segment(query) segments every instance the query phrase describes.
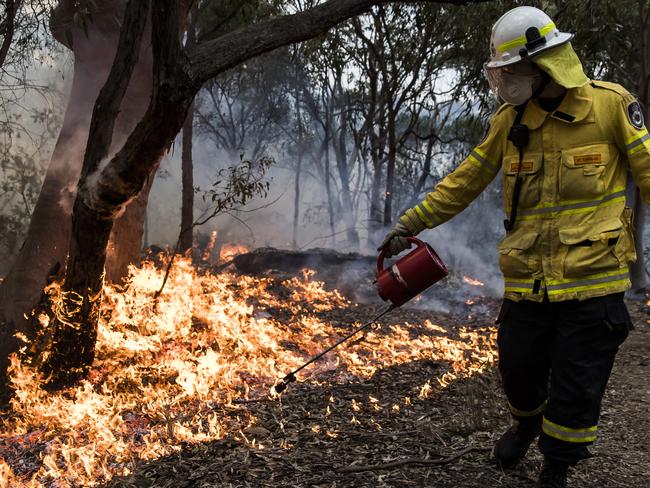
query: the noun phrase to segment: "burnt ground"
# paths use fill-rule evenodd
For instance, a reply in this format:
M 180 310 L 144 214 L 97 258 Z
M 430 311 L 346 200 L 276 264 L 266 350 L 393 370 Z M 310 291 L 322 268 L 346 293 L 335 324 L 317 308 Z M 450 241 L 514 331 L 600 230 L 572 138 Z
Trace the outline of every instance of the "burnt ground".
M 487 487 L 522 488 L 533 487 L 542 458 L 534 448 L 515 470 L 504 472 L 488 463 L 488 451 L 497 435 L 510 424 L 495 365 L 471 377 L 455 380 L 443 388 L 436 382 L 450 366 L 443 361 L 423 360 L 381 370 L 368 380 L 335 385 L 324 378 L 291 386 L 280 402 L 264 398 L 230 406 L 223 414 L 251 413 L 258 419 L 255 427 L 217 442 L 188 447 L 179 454 L 139 465 L 131 476 L 113 480 L 109 487 L 203 488 L 214 487 L 443 487 Z M 629 307 L 636 326 L 619 353 L 602 412 L 599 440 L 592 449 L 594 457 L 578 466 L 569 476 L 572 488 L 611 487 L 644 488 L 650 486 L 650 330 L 648 323 L 650 312 L 643 302 L 629 302 Z M 414 310 L 400 311 L 401 318 L 415 328 L 427 318 L 448 328 L 450 336 L 457 335 L 461 326 L 478 328 L 492 325 L 498 302 L 483 303 L 488 313 L 468 318 L 467 314 L 439 315 Z M 377 309 L 367 306 L 339 312 L 341 320 L 359 320 Z M 433 388 L 426 399 L 417 395 L 428 379 Z M 264 445 L 262 449 L 249 445 L 252 438 Z M 414 463 L 424 460 L 424 466 Z

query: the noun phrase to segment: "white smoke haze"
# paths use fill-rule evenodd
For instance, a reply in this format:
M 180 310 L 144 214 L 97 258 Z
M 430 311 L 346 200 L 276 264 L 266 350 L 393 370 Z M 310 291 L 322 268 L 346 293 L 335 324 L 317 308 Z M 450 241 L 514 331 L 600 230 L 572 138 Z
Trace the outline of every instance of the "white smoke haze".
M 3 162 L 0 166 L 0 270 L 0 275 L 5 275 L 10 267 L 14 256 L 20 247 L 44 177 L 61 125 L 70 90 L 72 65 L 70 56 L 61 51 L 37 51 L 21 76 L 21 82 L 16 86 L 16 72 L 0 71 L 0 111 L 2 119 L 0 123 L 0 158 Z M 61 204 L 70 207 L 62 195 Z
M 503 211 L 490 200 L 489 194 L 500 193 L 501 180 L 497 179 L 487 190 L 461 214 L 438 228 L 423 232 L 419 237 L 431 244 L 456 276 L 466 275 L 485 284 L 480 288 L 464 285 L 459 288 L 457 300 L 465 301 L 471 292 L 496 297 L 503 293 L 503 284 L 498 265 L 497 243 L 503 232 Z M 249 248 L 268 247 L 291 250 L 294 207 L 294 171 L 280 166 L 290 167 L 285 156 L 278 152 L 274 155 L 276 163 L 270 172 L 271 190 L 267 199 L 257 199 L 241 212 L 235 212 L 237 219 L 224 215 L 194 230 L 204 235 L 217 230 L 221 242 L 244 245 Z M 298 244 L 301 249 L 332 248 L 340 252 L 358 251 L 367 256 L 377 256 L 376 245 L 369 244 L 366 226 L 363 221 L 368 214 L 367 204 L 362 203 L 357 224 L 360 235 L 360 249 L 349 248 L 346 243 L 343 220 L 337 216 L 337 234 L 333 243 L 327 212 L 327 198 L 323 184 L 306 174 L 301 183 L 301 212 Z M 148 244 L 171 248 L 177 242 L 180 226 L 181 186 L 180 162 L 181 148 L 179 137 L 170 154 L 164 159 L 151 191 L 148 209 Z M 195 169 L 194 173 L 195 187 L 208 189 L 218 169 L 237 163 L 223 151 L 216 149 L 211 141 L 204 138 L 195 138 L 193 149 Z M 427 293 L 419 305 L 442 311 L 449 309 L 449 296 L 436 299 L 435 293 Z M 195 220 L 204 207 L 198 193 L 195 197 Z M 247 209 L 256 209 L 248 214 Z

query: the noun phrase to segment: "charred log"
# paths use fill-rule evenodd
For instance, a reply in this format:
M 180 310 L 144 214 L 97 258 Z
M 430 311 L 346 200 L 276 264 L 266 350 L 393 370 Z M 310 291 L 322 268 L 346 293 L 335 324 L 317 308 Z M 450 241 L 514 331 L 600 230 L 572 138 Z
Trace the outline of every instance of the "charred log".
M 290 277 L 298 275 L 301 270 L 315 270 L 314 278 L 325 283 L 325 289 L 338 289 L 347 299 L 364 302 L 376 300 L 376 292 L 373 282 L 376 270 L 376 257 L 363 255 L 356 253 L 341 253 L 328 249 L 314 249 L 303 251 L 280 250 L 273 248 L 260 248 L 248 253 L 237 255 L 230 263 L 241 273 L 253 275 L 273 275 L 277 277 Z

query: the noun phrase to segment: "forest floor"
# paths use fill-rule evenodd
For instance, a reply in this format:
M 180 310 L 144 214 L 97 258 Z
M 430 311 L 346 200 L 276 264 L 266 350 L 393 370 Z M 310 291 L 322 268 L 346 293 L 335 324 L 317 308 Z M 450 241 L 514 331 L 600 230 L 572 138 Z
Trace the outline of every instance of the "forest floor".
M 232 405 L 230 415 L 252 414 L 257 422 L 255 426 L 219 441 L 186 447 L 178 454 L 139 465 L 132 475 L 112 480 L 110 488 L 140 487 L 171 488 L 246 487 L 455 487 L 521 487 L 533 487 L 542 459 L 534 446 L 516 469 L 504 472 L 488 461 L 489 451 L 495 439 L 510 423 L 495 364 L 484 364 L 471 375 L 453 375 L 454 362 L 434 359 L 408 362 L 378 370 L 371 378 L 343 383 L 333 382 L 323 375 L 289 387 L 280 401 L 264 397 Z M 572 488 L 610 487 L 645 488 L 650 484 L 650 311 L 644 302 L 628 302 L 636 327 L 620 351 L 603 405 L 599 439 L 592 449 L 594 457 L 571 471 L 569 481 Z M 437 334 L 450 340 L 462 340 L 471 330 L 484 335 L 494 348 L 494 318 L 498 311 L 499 301 L 482 299 L 479 313 L 438 314 L 420 310 L 403 309 L 382 320 L 381 332 L 391 334 L 388 324 L 405 323 L 412 334 L 431 334 L 431 321 Z M 332 320 L 348 323 L 370 317 L 379 310 L 373 306 L 356 306 L 336 312 Z

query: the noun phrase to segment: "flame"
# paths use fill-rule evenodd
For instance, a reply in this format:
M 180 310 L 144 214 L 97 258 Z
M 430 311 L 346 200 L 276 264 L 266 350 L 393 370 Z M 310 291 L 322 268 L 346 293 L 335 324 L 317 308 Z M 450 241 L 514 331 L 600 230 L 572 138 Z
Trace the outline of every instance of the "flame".
M 309 270 L 287 281 L 227 274 L 196 273 L 189 258 L 177 258 L 164 291 L 156 304 L 152 298 L 163 280 L 164 271 L 150 262 L 131 268 L 128 286 L 117 289 L 106 285 L 99 324 L 96 360 L 87 379 L 63 392 L 49 393 L 42 388 L 42 377 L 13 356 L 10 371 L 15 393 L 10 414 L 0 417 L 0 488 L 97 486 L 116 476 L 129 474 L 136 462 L 151 460 L 179 451 L 183 445 L 234 436 L 257 450 L 264 448 L 255 418 L 245 409 L 237 409 L 236 415 L 228 413 L 233 401 L 265 396 L 271 384 L 342 335 L 339 322 L 326 320 L 323 313 L 351 305 L 336 291 L 326 291 Z M 382 332 L 369 330 L 363 341 L 356 341 L 325 356 L 322 362 L 311 366 L 311 382 L 316 383 L 326 374 L 328 381 L 348 381 L 372 376 L 382 368 L 421 359 L 450 362 L 451 370 L 432 380 L 443 386 L 459 377 L 473 374 L 495 360 L 495 335 L 493 329 L 463 329 L 452 339 L 444 328 L 425 320 L 416 333 L 408 323 L 393 323 Z M 362 403 L 377 411 L 382 410 L 375 396 Z M 420 397 L 427 396 L 432 386 L 428 383 L 420 388 Z M 323 429 L 321 434 L 335 439 L 339 432 Z M 362 407 L 354 402 L 350 414 Z M 346 419 L 352 423 L 359 422 L 353 415 Z M 406 396 L 403 405 L 410 405 L 412 400 Z M 397 402 L 390 408 L 398 413 Z M 329 414 L 338 414 L 327 405 Z
M 216 230 L 212 231 L 210 235 L 210 239 L 202 255 L 202 260 L 206 262 L 209 262 L 215 245 L 218 233 Z
M 467 276 L 463 276 L 463 280 L 464 282 L 473 286 L 478 286 L 483 287 L 484 285 L 484 283 L 471 277 Z
M 232 244 L 226 244 L 222 246 L 220 253 L 220 261 L 223 262 L 229 261 L 238 255 L 243 254 L 248 252 L 250 250 L 246 246 L 242 245 Z

